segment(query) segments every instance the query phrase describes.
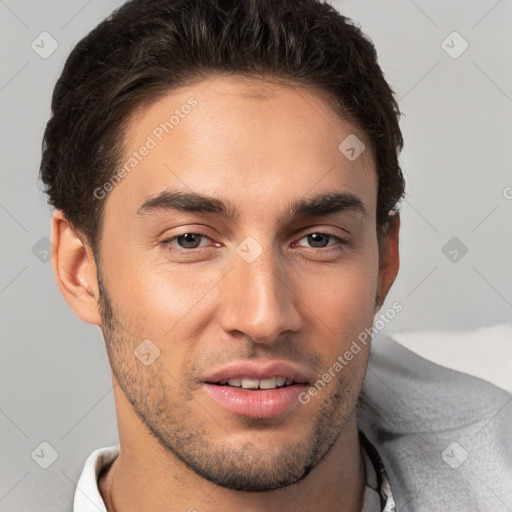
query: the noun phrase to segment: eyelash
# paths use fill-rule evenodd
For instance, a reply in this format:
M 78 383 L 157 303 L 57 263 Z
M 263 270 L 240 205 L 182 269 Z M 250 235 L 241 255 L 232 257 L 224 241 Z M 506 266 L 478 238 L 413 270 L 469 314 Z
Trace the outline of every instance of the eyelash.
M 204 238 L 209 238 L 207 234 L 200 232 L 187 231 L 164 240 L 161 243 L 166 249 L 179 254 L 191 254 L 198 253 L 207 248 L 193 248 L 187 249 L 172 247 L 172 242 L 181 237 L 187 234 L 191 234 L 198 235 Z M 332 234 L 319 231 L 313 231 L 302 236 L 300 240 L 314 234 L 321 234 L 330 237 L 340 244 L 336 247 L 327 246 L 326 248 L 310 248 L 310 249 L 319 251 L 322 253 L 330 253 L 333 251 L 341 252 L 343 250 L 343 246 L 348 244 L 348 240 Z

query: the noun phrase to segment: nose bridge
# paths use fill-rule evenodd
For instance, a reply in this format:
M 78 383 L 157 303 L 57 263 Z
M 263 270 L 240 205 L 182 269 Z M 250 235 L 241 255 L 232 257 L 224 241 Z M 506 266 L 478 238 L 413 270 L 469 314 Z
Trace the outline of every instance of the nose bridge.
M 274 249 L 271 242 L 264 245 L 257 242 L 252 237 L 247 237 L 237 248 L 233 258 L 233 267 L 226 277 L 223 293 L 225 306 L 222 315 L 223 328 L 227 331 L 239 330 L 259 343 L 272 343 L 283 331 L 298 330 L 301 325 L 301 320 L 295 305 L 293 289 L 293 283 L 287 283 L 286 274 L 283 270 L 279 255 Z

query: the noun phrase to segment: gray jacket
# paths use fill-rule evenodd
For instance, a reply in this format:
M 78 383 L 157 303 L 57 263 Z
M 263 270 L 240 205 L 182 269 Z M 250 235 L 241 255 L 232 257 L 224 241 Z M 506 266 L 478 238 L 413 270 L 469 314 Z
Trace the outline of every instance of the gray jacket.
M 358 403 L 358 426 L 376 448 L 385 466 L 398 512 L 512 512 L 512 395 L 498 387 L 481 379 L 433 363 L 410 351 L 386 335 L 380 334 L 374 338 L 366 377 Z

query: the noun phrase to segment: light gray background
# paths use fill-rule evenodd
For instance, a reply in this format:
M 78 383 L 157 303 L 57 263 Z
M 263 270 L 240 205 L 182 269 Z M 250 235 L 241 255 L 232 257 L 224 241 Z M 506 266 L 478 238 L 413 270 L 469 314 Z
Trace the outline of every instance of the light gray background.
M 333 2 L 337 9 L 355 20 L 375 43 L 385 75 L 399 98 L 405 146 L 400 160 L 407 183 L 407 195 L 402 207 L 401 270 L 383 310 L 397 300 L 405 307 L 388 328 L 394 331 L 429 328 L 465 330 L 512 321 L 512 188 L 510 156 L 512 117 L 512 2 L 491 0 L 471 1 L 353 0 Z M 100 330 L 77 319 L 59 293 L 49 262 L 40 261 L 32 249 L 44 247 L 43 237 L 50 237 L 50 210 L 38 179 L 42 133 L 49 116 L 52 89 L 72 46 L 122 2 L 110 0 L 48 0 L 44 1 L 0 0 L 0 38 L 1 172 L 0 221 L 2 242 L 0 296 L 2 332 L 0 406 L 0 511 L 70 510 L 76 483 L 87 456 L 96 448 L 117 443 L 117 428 L 107 359 Z M 44 30 L 58 42 L 58 50 L 43 60 L 30 46 Z M 45 471 L 30 456 L 46 440 L 58 453 L 58 459 Z M 443 254 L 442 247 L 454 236 L 469 249 L 456 263 Z M 470 46 L 456 60 L 445 52 L 444 44 L 460 49 L 460 40 L 444 39 L 456 30 Z

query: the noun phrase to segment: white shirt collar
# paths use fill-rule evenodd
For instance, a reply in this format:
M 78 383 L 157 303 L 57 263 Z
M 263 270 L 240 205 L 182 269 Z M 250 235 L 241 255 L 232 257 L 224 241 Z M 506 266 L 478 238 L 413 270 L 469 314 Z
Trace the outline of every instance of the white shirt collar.
M 109 464 L 114 461 L 119 454 L 119 445 L 101 448 L 94 450 L 87 459 L 77 485 L 75 492 L 73 506 L 73 512 L 107 512 L 106 506 L 99 491 L 98 484 L 98 477 L 102 469 Z

